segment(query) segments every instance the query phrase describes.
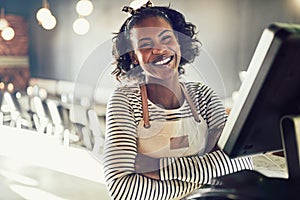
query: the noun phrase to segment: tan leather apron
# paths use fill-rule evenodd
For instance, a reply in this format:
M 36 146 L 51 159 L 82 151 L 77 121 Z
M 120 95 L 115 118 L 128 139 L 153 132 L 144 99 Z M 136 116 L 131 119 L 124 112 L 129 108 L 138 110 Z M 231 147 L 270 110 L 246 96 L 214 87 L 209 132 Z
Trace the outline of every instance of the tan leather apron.
M 153 120 L 150 125 L 149 119 L 148 102 L 146 88 L 145 84 L 140 86 L 142 99 L 143 119 L 139 123 L 137 128 L 138 140 L 138 152 L 155 158 L 168 157 L 180 157 L 204 153 L 207 136 L 207 124 L 200 114 L 198 115 L 195 105 L 186 90 L 185 86 L 181 84 L 182 90 L 185 96 L 185 101 L 181 107 L 177 109 L 166 110 L 157 106 L 157 109 L 160 110 L 166 114 L 179 113 L 181 109 L 185 107 L 186 103 L 188 103 L 194 118 L 189 117 L 176 120 Z

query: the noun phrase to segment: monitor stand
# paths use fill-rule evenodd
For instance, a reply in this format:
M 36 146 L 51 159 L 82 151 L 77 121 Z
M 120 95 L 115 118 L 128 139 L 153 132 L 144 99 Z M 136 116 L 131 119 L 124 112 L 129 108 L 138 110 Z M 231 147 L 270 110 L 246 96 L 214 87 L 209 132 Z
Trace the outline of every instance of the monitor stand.
M 284 116 L 281 120 L 280 126 L 281 130 L 281 135 L 284 152 L 284 155 L 286 159 L 287 167 L 288 170 L 289 180 L 300 179 L 300 126 L 300 116 L 291 116 L 287 115 L 289 116 Z
M 206 186 L 187 198 L 189 200 L 252 200 L 272 200 L 295 199 L 298 195 L 299 197 L 300 187 L 300 116 L 284 116 L 280 121 L 281 136 L 288 170 L 288 179 L 280 178 L 268 177 L 254 170 L 245 170 L 213 179 L 212 184 Z

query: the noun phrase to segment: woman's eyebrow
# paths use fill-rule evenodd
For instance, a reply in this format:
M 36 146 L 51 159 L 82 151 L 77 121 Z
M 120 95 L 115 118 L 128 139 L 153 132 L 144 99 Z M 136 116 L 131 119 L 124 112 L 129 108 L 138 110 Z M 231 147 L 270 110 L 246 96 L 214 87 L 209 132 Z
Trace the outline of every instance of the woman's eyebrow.
M 142 38 L 138 40 L 138 43 L 145 41 L 148 41 L 152 39 L 150 38 Z
M 168 30 L 164 30 L 157 36 L 161 37 L 164 33 L 168 32 L 172 32 L 173 31 L 166 29 Z

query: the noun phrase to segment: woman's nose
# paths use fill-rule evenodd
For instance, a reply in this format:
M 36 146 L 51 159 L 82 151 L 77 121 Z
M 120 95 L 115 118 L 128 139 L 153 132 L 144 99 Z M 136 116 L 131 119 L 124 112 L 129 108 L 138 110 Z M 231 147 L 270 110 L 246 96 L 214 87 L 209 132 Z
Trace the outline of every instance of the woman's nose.
M 166 46 L 161 44 L 158 44 L 158 43 L 154 45 L 152 49 L 152 53 L 155 54 L 161 54 L 165 52 L 166 50 L 167 52 Z
M 152 49 L 152 53 L 155 54 L 161 54 L 165 52 L 166 52 L 166 48 L 164 47 L 155 47 Z

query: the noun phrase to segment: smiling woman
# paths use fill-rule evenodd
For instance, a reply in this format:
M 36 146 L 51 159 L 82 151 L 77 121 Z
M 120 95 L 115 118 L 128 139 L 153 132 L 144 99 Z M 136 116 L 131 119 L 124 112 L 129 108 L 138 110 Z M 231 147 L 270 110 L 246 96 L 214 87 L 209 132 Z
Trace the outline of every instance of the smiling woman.
M 176 37 L 169 22 L 162 18 L 158 17 L 152 17 L 146 19 L 139 23 L 135 25 L 130 34 L 133 48 L 131 55 L 133 62 L 141 66 L 146 75 L 147 82 L 151 81 L 155 81 L 157 79 L 170 79 L 175 78 L 177 81 L 177 73 L 180 59 L 181 55 L 180 48 Z
M 209 183 L 212 178 L 235 172 L 240 170 L 253 168 L 251 158 L 229 159 L 222 151 L 215 149 L 227 117 L 220 99 L 208 86 L 198 82 L 181 82 L 179 78 L 184 73 L 183 66 L 192 62 L 199 53 L 201 44 L 197 39 L 195 33 L 195 27 L 192 23 L 186 22 L 184 16 L 179 12 L 168 7 L 152 6 L 150 1 L 137 10 L 129 7 L 124 7 L 124 11 L 129 11 L 132 15 L 125 21 L 120 30 L 113 39 L 114 43 L 114 54 L 116 61 L 116 67 L 113 73 L 119 81 L 137 79 L 133 84 L 126 83 L 115 90 L 107 105 L 106 138 L 104 154 L 104 166 L 106 183 L 112 199 L 147 199 L 156 200 L 179 199 L 185 197 L 205 184 Z

